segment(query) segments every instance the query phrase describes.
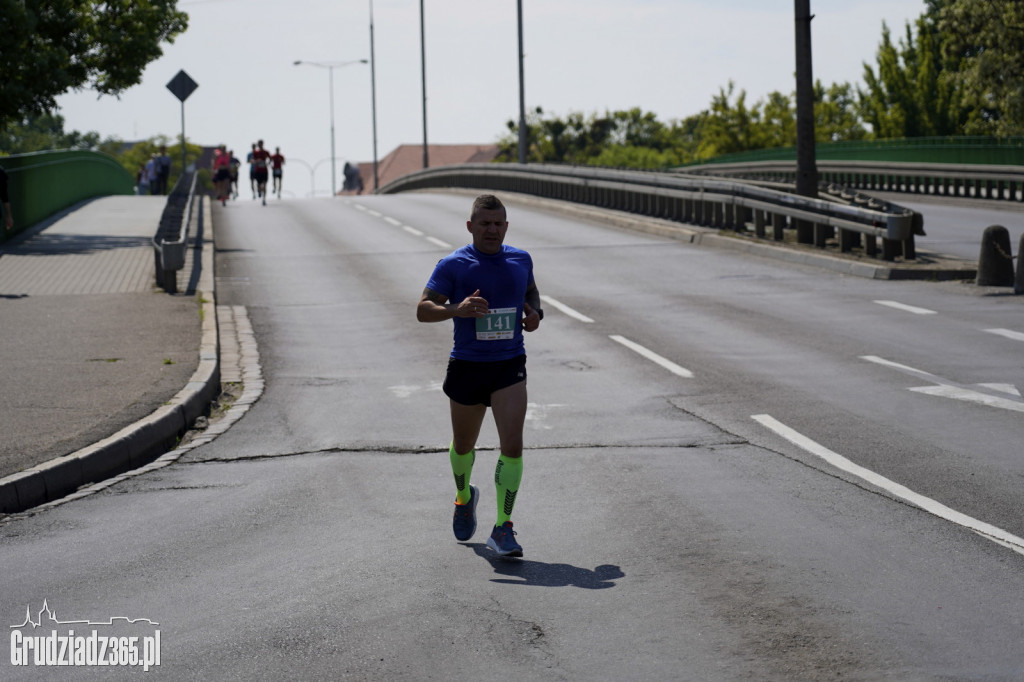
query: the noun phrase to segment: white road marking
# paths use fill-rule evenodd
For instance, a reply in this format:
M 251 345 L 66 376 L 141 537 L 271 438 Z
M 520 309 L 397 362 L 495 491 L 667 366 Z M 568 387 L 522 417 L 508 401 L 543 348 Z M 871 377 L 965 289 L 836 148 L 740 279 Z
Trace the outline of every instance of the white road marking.
M 1024 402 L 1018 400 L 1016 401 L 975 391 L 962 387 L 946 385 L 914 387 L 908 389 L 917 393 L 954 399 L 1012 411 L 1024 412 Z
M 594 320 L 549 296 L 545 295 L 540 295 L 541 300 L 565 314 L 584 323 L 593 323 Z
M 546 404 L 528 403 L 525 420 L 530 423 L 531 428 L 543 430 L 550 430 L 554 427 L 546 423 L 547 416 L 552 409 L 566 407 L 566 404 Z
M 403 399 L 408 398 L 417 393 L 431 391 L 441 391 L 443 386 L 441 381 L 431 381 L 427 386 L 417 385 L 396 385 L 387 387 L 398 398 Z
M 921 315 L 925 315 L 936 314 L 936 312 L 928 309 L 912 306 L 894 301 L 888 300 L 874 300 L 875 303 L 903 311 Z
M 402 229 L 411 234 L 415 236 L 422 236 L 425 234 L 419 230 L 407 225 L 402 225 Z
M 1018 341 L 1024 341 L 1024 333 L 1006 329 L 1000 329 L 987 329 L 986 332 L 994 334 Z
M 693 378 L 694 374 L 690 371 L 642 346 L 621 336 L 615 335 L 611 335 L 609 338 L 623 345 L 637 353 L 677 375 L 684 378 Z
M 1018 398 L 1022 397 L 1018 388 L 1014 384 L 991 383 L 984 383 L 978 385 L 986 388 L 1018 397 Z
M 938 517 L 969 529 L 984 537 L 1008 548 L 1020 554 L 1024 554 L 1024 539 L 1013 535 L 1006 531 L 958 512 L 932 499 L 919 494 L 866 468 L 860 466 L 817 443 L 766 414 L 751 416 L 754 420 L 807 452 L 820 458 L 837 468 L 874 485 Z
M 910 391 L 922 394 L 958 400 L 1011 411 L 1024 412 L 1024 403 L 1017 388 L 1008 384 L 978 384 L 978 386 L 1016 397 L 1017 399 L 1006 398 L 979 391 L 973 388 L 955 383 L 933 374 L 875 356 L 862 356 L 861 359 L 881 365 L 890 367 L 924 380 L 931 382 L 936 385 L 920 387 L 907 387 Z
M 425 239 L 440 247 L 448 249 L 453 248 L 452 245 L 444 241 L 434 237 L 429 236 Z
M 375 210 L 370 209 L 366 209 L 366 212 L 370 215 L 379 218 L 383 217 L 381 213 Z
M 355 208 L 361 211 L 367 211 L 366 207 L 362 205 L 358 204 L 352 204 L 356 207 Z
M 386 216 L 384 216 L 384 220 L 390 224 L 391 224 L 397 227 L 402 225 L 401 221 L 398 220 L 392 217 Z
M 897 369 L 906 373 L 930 380 L 937 380 L 936 375 L 904 365 L 876 356 L 861 356 L 861 359 L 877 364 Z

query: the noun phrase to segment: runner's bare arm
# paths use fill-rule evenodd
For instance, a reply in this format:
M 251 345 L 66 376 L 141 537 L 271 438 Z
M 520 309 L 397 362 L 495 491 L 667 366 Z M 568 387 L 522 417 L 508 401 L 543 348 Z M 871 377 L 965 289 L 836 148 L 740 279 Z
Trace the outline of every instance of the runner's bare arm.
M 531 284 L 527 290 L 525 295 L 524 306 L 524 317 L 522 321 L 524 331 L 529 332 L 535 331 L 538 327 L 541 319 L 540 315 L 541 303 L 539 291 L 535 284 Z
M 421 322 L 437 322 L 459 317 L 485 317 L 488 307 L 487 300 L 479 296 L 479 290 L 459 303 L 450 303 L 447 296 L 426 287 L 417 306 L 417 320 Z

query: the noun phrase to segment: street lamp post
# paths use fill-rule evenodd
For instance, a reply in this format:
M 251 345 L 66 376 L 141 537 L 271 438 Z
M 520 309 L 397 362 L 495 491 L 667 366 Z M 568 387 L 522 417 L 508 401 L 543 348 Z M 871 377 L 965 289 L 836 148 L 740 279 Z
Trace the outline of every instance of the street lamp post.
M 329 100 L 330 108 L 331 168 L 332 176 L 331 193 L 333 197 L 337 192 L 336 178 L 335 149 L 334 99 L 333 90 L 333 69 L 336 67 L 342 67 L 358 63 L 364 64 L 368 63 L 368 59 L 361 59 L 342 62 L 318 62 L 299 60 L 294 61 L 294 65 L 309 65 L 327 69 L 329 74 Z
M 375 68 L 374 37 L 373 8 L 373 0 L 370 0 L 370 58 L 371 80 L 371 108 L 372 120 L 373 154 L 374 190 L 376 192 L 379 186 L 378 163 L 377 132 L 376 101 Z

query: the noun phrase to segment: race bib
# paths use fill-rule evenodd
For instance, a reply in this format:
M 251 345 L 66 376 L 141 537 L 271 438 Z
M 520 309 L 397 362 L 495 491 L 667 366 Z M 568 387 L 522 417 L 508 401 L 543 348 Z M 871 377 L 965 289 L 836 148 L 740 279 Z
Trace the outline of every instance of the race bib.
M 512 308 L 490 309 L 484 318 L 476 318 L 476 339 L 486 341 L 494 340 L 513 339 L 518 309 L 512 306 Z

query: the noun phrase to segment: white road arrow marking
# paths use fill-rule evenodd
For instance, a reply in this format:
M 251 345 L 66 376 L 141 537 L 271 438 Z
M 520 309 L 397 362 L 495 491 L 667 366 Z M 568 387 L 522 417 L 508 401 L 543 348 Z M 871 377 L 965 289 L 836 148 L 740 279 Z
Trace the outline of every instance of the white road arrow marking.
M 978 384 L 979 389 L 987 389 L 988 392 L 955 383 L 933 374 L 875 356 L 861 356 L 863 360 L 896 369 L 902 372 L 933 383 L 933 386 L 911 387 L 907 390 L 922 394 L 942 397 L 969 402 L 1011 411 L 1024 412 L 1024 402 L 1016 386 L 1004 384 Z M 993 395 L 994 392 L 1014 397 L 1008 398 L 1001 395 Z

